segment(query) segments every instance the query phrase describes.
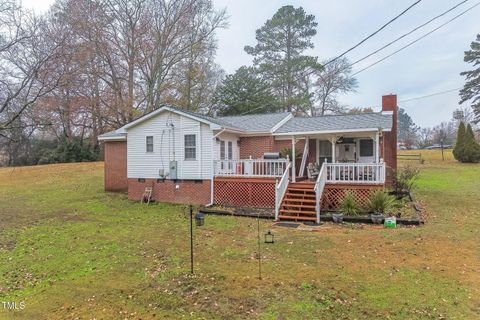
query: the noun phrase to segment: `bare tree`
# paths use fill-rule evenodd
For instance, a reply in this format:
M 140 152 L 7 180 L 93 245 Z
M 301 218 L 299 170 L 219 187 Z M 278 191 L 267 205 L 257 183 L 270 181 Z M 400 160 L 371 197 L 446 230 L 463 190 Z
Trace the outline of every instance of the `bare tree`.
M 312 115 L 320 115 L 322 116 L 329 112 L 332 113 L 341 113 L 345 111 L 337 101 L 338 94 L 355 91 L 357 84 L 357 79 L 351 76 L 351 67 L 349 61 L 345 58 L 340 58 L 331 63 L 325 65 L 320 71 L 316 72 L 317 79 L 315 82 L 315 93 L 318 104 L 314 109 Z
M 52 46 L 44 41 L 39 28 L 45 21 L 22 9 L 18 0 L 2 1 L 0 7 L 0 134 L 6 136 L 5 132 L 15 123 L 17 119 L 41 97 L 49 93 L 55 85 L 48 73 L 42 72 L 42 68 L 47 64 L 56 52 L 57 46 Z

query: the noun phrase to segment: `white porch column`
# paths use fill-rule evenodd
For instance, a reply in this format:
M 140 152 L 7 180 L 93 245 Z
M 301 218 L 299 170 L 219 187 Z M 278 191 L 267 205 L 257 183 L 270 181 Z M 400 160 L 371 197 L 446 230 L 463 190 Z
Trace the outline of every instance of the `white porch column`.
M 332 150 L 332 163 L 336 163 L 336 137 L 332 137 L 334 138 L 331 138 Z
M 378 163 L 379 163 L 379 149 L 380 151 L 379 144 L 379 132 L 377 131 L 375 135 L 375 144 L 376 148 L 375 151 L 375 162 Z
M 292 136 L 292 172 L 292 182 L 296 182 L 296 167 L 295 162 L 296 164 L 295 158 L 296 160 L 295 144 L 296 146 L 295 136 Z

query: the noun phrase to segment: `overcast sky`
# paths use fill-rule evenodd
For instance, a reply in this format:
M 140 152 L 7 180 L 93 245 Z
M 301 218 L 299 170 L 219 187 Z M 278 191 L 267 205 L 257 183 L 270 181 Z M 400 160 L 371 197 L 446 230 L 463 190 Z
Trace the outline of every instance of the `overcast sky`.
M 316 47 L 307 54 L 317 56 L 322 60 L 336 56 L 358 42 L 409 6 L 414 0 L 393 1 L 377 0 L 322 1 L 318 0 L 292 1 L 268 0 L 214 0 L 216 8 L 226 8 L 229 15 L 229 28 L 218 32 L 218 41 L 217 62 L 230 74 L 243 65 L 251 65 L 252 58 L 244 52 L 243 46 L 255 44 L 255 31 L 283 5 L 290 4 L 303 7 L 307 13 L 315 15 L 318 24 L 317 33 L 313 40 Z M 461 87 L 465 81 L 458 73 L 472 67 L 463 62 L 464 53 L 480 31 L 480 5 L 456 20 L 388 59 L 357 75 L 359 85 L 357 92 L 341 96 L 340 101 L 351 107 L 380 106 L 382 94 L 397 93 L 399 101 L 405 100 Z M 347 55 L 352 62 L 364 56 L 460 2 L 462 0 L 424 0 L 378 34 Z M 452 111 L 458 107 L 458 90 L 449 93 L 398 104 L 411 115 L 416 124 L 423 126 L 432 126 L 451 118 Z M 358 71 L 419 37 L 478 2 L 470 0 L 449 14 L 439 19 L 366 60 L 354 66 L 354 71 Z M 24 5 L 40 12 L 47 10 L 54 0 L 23 0 Z

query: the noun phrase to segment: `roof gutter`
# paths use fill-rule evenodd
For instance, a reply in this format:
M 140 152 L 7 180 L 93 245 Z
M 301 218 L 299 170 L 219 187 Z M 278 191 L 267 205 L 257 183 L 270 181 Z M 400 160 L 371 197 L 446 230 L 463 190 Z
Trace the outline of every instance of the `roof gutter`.
M 345 133 L 366 132 L 370 132 L 387 131 L 391 131 L 391 129 L 384 129 L 380 128 L 375 128 L 353 129 L 332 130 L 310 131 L 296 132 L 274 133 L 272 134 L 275 136 L 287 136 L 306 135 L 324 134 L 341 133 Z

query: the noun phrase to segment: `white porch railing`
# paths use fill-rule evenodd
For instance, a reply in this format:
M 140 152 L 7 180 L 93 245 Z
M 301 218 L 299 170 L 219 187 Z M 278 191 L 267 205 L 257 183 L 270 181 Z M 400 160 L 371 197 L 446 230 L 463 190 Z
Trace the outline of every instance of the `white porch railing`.
M 327 171 L 326 164 L 328 163 L 324 163 L 322 166 L 316 181 L 314 188 L 315 193 L 316 197 L 316 222 L 320 224 L 321 197 L 325 186 L 327 182 Z
M 275 189 L 275 219 L 277 222 L 281 204 L 289 183 L 289 177 L 290 173 L 291 163 L 288 163 L 288 164 L 284 172 L 280 181 L 277 181 Z
M 329 183 L 374 184 L 383 184 L 385 181 L 385 163 L 325 163 L 327 175 L 327 182 Z
M 214 176 L 241 177 L 282 177 L 288 165 L 289 161 L 288 159 L 278 159 L 274 160 L 266 159 L 246 159 L 244 160 L 214 160 Z

